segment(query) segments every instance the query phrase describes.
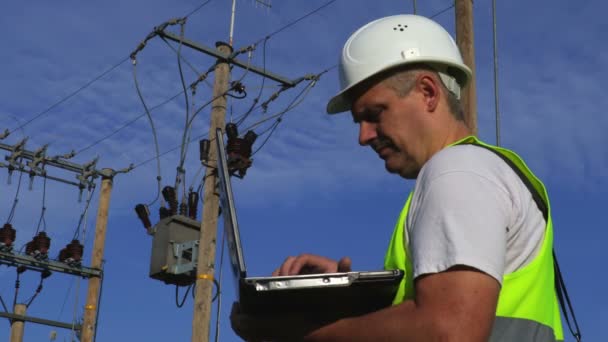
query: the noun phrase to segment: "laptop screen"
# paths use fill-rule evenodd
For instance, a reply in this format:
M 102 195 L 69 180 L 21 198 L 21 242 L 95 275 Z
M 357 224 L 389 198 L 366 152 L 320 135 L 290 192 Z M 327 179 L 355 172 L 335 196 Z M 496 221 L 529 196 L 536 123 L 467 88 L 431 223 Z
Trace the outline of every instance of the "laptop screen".
M 216 142 L 218 159 L 217 163 L 219 182 L 220 203 L 224 222 L 224 233 L 226 238 L 231 260 L 232 270 L 236 278 L 246 278 L 246 269 L 242 251 L 239 231 L 234 202 L 229 171 L 227 161 L 226 151 L 224 146 L 223 133 L 219 127 L 216 131 Z

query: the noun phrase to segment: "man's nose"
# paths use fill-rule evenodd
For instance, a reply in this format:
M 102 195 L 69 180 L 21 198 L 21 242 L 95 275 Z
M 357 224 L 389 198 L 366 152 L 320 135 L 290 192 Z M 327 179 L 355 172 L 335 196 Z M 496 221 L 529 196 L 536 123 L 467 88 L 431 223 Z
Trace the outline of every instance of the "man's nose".
M 368 122 L 362 121 L 360 122 L 359 139 L 359 144 L 363 146 L 368 145 L 369 145 L 371 141 L 377 138 L 376 125 Z

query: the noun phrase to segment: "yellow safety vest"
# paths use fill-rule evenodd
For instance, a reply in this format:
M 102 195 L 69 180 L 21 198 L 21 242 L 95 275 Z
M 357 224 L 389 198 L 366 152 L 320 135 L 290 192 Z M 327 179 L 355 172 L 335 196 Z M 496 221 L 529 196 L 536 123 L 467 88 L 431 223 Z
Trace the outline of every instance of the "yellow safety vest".
M 496 312 L 496 316 L 490 341 L 563 341 L 563 333 L 554 280 L 553 245 L 553 231 L 548 196 L 545 188 L 541 181 L 531 172 L 520 157 L 510 150 L 482 143 L 474 137 L 470 136 L 451 145 L 472 144 L 481 146 L 496 152 L 518 169 L 520 177 L 525 177 L 527 181 L 536 191 L 547 208 L 547 216 L 544 239 L 539 253 L 529 264 L 514 272 L 504 275 Z M 408 248 L 404 240 L 404 230 L 412 196 L 411 192 L 398 219 L 386 255 L 384 265 L 385 269 L 398 269 L 403 270 L 405 274 L 392 304 L 398 304 L 406 300 L 412 300 L 415 296 L 413 280 L 412 260 L 408 253 Z

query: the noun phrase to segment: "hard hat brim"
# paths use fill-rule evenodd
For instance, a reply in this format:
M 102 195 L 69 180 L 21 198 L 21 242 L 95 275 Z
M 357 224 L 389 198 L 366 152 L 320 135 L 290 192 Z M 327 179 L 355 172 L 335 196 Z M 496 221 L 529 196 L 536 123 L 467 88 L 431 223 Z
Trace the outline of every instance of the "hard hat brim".
M 424 58 L 424 59 L 404 61 L 400 61 L 390 64 L 370 75 L 358 81 L 351 84 L 346 88 L 341 91 L 329 100 L 326 109 L 328 115 L 336 114 L 348 111 L 351 109 L 353 99 L 350 96 L 353 89 L 367 80 L 375 76 L 394 68 L 405 65 L 412 64 L 420 64 L 439 65 L 451 67 L 454 71 L 452 76 L 455 77 L 461 88 L 465 87 L 473 76 L 471 69 L 464 65 L 456 62 L 452 63 L 441 59 Z

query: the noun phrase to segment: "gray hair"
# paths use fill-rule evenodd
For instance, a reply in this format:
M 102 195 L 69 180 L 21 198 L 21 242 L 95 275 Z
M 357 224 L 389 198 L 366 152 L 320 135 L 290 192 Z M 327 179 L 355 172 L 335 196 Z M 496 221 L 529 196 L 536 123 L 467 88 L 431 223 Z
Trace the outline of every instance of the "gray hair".
M 464 122 L 464 112 L 462 104 L 457 95 L 450 91 L 443 82 L 437 71 L 429 65 L 416 65 L 398 69 L 390 76 L 384 80 L 385 85 L 394 90 L 399 97 L 403 97 L 409 94 L 415 85 L 416 78 L 421 71 L 429 71 L 436 75 L 444 94 L 446 94 L 446 99 L 450 113 L 458 120 Z

